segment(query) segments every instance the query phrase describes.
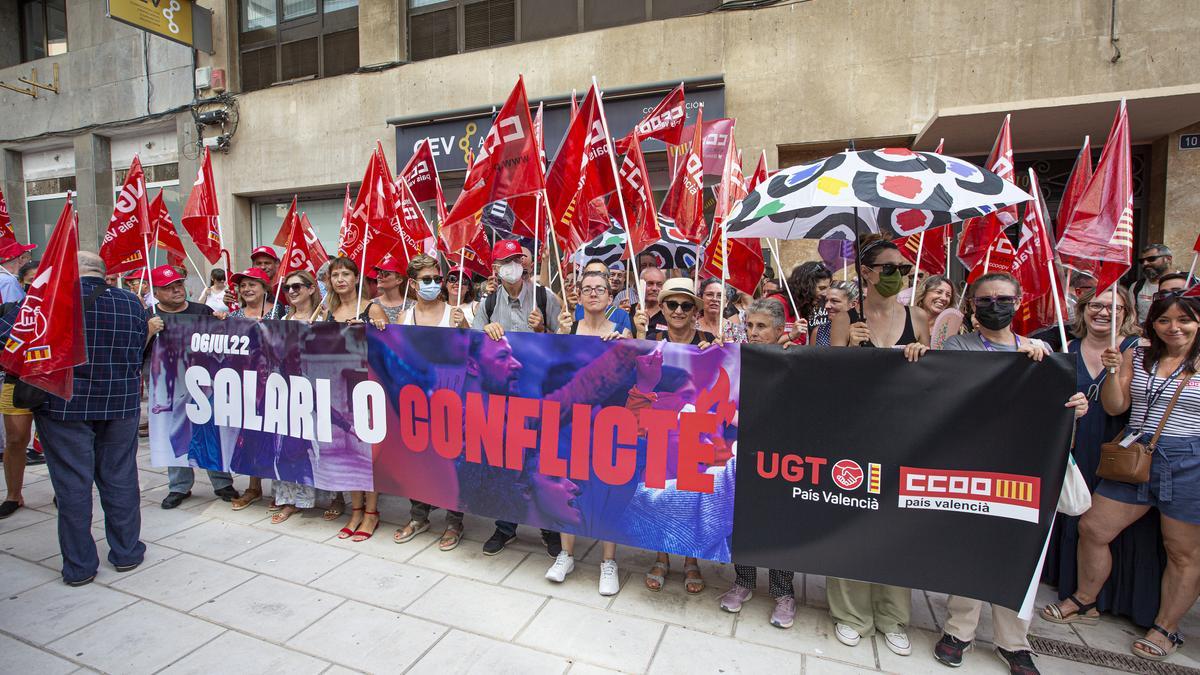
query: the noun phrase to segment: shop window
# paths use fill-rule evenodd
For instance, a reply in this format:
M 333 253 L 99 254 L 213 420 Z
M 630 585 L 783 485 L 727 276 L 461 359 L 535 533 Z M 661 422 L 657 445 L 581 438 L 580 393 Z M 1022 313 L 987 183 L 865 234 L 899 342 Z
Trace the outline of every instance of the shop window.
M 19 0 L 19 25 L 21 56 L 23 62 L 66 53 L 67 45 L 66 0 Z
M 358 69 L 358 0 L 240 0 L 240 25 L 239 44 L 241 59 L 241 90 L 247 92 L 265 88 L 277 83 L 305 78 L 334 76 L 352 72 Z

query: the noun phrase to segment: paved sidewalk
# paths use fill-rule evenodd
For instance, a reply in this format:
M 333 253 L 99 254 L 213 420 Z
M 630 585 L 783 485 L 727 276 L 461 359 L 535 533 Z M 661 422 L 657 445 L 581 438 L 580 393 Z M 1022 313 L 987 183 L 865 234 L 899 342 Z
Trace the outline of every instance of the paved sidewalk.
M 317 509 L 272 526 L 262 502 L 238 513 L 213 497 L 203 471 L 198 471 L 194 496 L 176 510 L 163 511 L 158 504 L 167 491 L 165 470 L 151 467 L 144 445 L 140 456 L 146 562 L 137 571 L 120 576 L 104 561 L 95 584 L 74 590 L 61 583 L 52 493 L 45 466 L 28 469 L 27 508 L 0 523 L 0 673 L 139 672 L 199 673 L 240 671 L 302 673 L 386 672 L 437 673 L 603 673 L 612 671 L 666 673 L 849 673 L 854 672 L 951 673 L 930 656 L 945 614 L 945 595 L 913 591 L 913 656 L 896 657 L 878 640 L 865 640 L 854 650 L 836 642 L 826 610 L 823 577 L 796 575 L 799 608 L 793 629 L 770 627 L 765 573 L 760 575 L 760 592 L 738 616 L 720 611 L 716 599 L 733 580 L 732 566 L 704 564 L 708 590 L 696 597 L 684 592 L 679 558 L 663 592 L 649 593 L 641 584 L 653 553 L 620 548 L 622 592 L 608 599 L 597 594 L 599 547 L 582 539 L 577 554 L 582 562 L 563 585 L 550 584 L 542 576 L 550 563 L 536 530 L 521 527 L 519 541 L 495 557 L 482 556 L 480 545 L 492 532 L 491 522 L 468 515 L 466 538 L 457 550 L 444 554 L 435 547 L 443 516 L 435 512 L 431 531 L 404 545 L 393 544 L 391 534 L 408 513 L 408 500 L 386 497 L 380 501 L 385 520 L 372 540 L 357 544 L 336 539 L 337 524 L 323 521 Z M 1107 619 L 1094 627 L 1060 627 L 1035 619 L 1034 634 L 1065 642 L 1124 654 L 1141 631 L 1124 620 Z M 967 654 L 962 672 L 1005 673 L 988 644 Z M 1037 663 L 1044 673 L 1118 672 L 1042 655 Z M 1180 666 L 1200 667 L 1191 644 L 1171 661 Z M 105 556 L 102 515 L 97 500 L 94 533 Z M 1193 611 L 1181 630 L 1200 636 L 1200 615 Z M 980 634 L 990 636 L 990 618 L 985 614 Z M 1051 590 L 1043 587 L 1039 604 L 1052 598 Z

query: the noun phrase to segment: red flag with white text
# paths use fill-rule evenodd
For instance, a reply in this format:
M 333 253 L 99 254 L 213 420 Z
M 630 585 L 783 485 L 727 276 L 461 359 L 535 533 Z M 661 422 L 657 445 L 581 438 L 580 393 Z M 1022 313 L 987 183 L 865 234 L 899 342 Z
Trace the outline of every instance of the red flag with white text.
M 211 263 L 216 263 L 220 258 L 223 245 L 218 224 L 219 213 L 209 150 L 206 146 L 201 165 L 185 206 L 181 221 L 200 252 Z
M 315 277 L 322 266 L 329 258 L 306 215 L 302 213 L 298 216 L 292 218 L 292 226 L 281 263 L 281 272 L 278 278 L 282 280 L 292 273 L 302 270 L 307 271 Z
M 627 153 L 631 143 L 635 141 L 635 131 L 637 135 L 637 142 L 652 138 L 662 141 L 668 145 L 679 145 L 685 136 L 686 104 L 683 84 L 681 83 L 664 97 L 652 110 L 645 115 L 625 137 L 616 141 L 615 150 L 619 153 Z
M 1039 183 L 1035 173 L 1030 169 L 1030 192 L 1034 199 L 1027 204 L 1012 270 L 1022 289 L 1022 303 L 1014 322 L 1014 330 L 1021 335 L 1028 335 L 1057 322 L 1056 317 L 1051 276 L 1053 268 L 1054 254 L 1047 226 L 1045 210 Z M 1059 307 L 1065 307 L 1065 300 L 1059 287 Z
M 135 155 L 125 181 L 117 197 L 107 230 L 103 238 L 99 252 L 109 274 L 116 274 L 145 267 L 144 253 L 148 245 L 152 226 L 147 198 L 147 191 L 144 174 L 139 158 Z
M 703 107 L 697 112 L 697 124 L 692 126 L 693 134 L 690 145 L 679 161 L 670 186 L 661 209 L 662 214 L 673 220 L 677 231 L 688 241 L 695 244 L 703 243 L 709 231 L 703 215 L 703 162 L 700 153 L 702 147 Z
M 399 239 L 390 221 L 395 212 L 394 203 L 394 183 L 382 155 L 382 148 L 377 148 L 372 154 L 357 196 L 339 236 L 339 256 L 348 257 L 361 267 L 363 272 L 372 268 L 395 246 Z
M 30 289 L 19 310 L 13 327 L 0 358 L 0 368 L 27 383 L 56 396 L 69 400 L 73 394 L 74 367 L 87 363 L 83 310 L 78 263 L 78 220 L 73 207 L 73 200 L 69 197 L 52 233 Z
M 714 233 L 705 249 L 702 276 L 713 276 L 720 279 L 723 273 L 722 267 L 728 262 L 729 269 L 727 280 L 728 284 L 748 294 L 753 295 L 765 271 L 765 263 L 759 239 L 726 238 L 726 254 L 722 255 L 720 245 L 722 238 L 718 233 Z
M 597 224 L 589 215 L 589 206 L 592 201 L 614 191 L 617 185 L 608 154 L 608 139 L 605 133 L 598 90 L 594 86 L 589 88 L 576 117 L 570 124 L 546 178 L 547 195 L 557 243 L 565 258 L 609 227 L 607 222 Z
M 438 174 L 430 140 L 426 137 L 418 145 L 413 155 L 408 161 L 398 177 L 405 182 L 417 202 L 424 202 L 437 199 L 441 192 Z
M 1004 230 L 1000 230 L 996 235 L 990 247 L 984 251 L 984 255 L 979 264 L 974 267 L 968 275 L 967 280 L 970 284 L 985 274 L 998 273 L 1011 273 L 1014 260 L 1017 252 Z
M 1090 136 L 1086 136 L 1071 172 L 1066 182 L 1055 220 L 1056 227 L 1055 236 L 1056 241 L 1061 239 L 1067 222 L 1081 194 L 1093 175 L 1091 160 Z
M 630 247 L 633 251 L 641 251 L 656 242 L 660 237 L 650 178 L 640 146 L 640 136 L 635 130 L 633 139 L 619 169 L 619 188 L 625 211 L 619 218 L 626 229 L 629 237 Z M 619 210 L 615 194 L 609 201 L 608 208 L 614 212 Z
M 167 251 L 168 255 L 168 264 L 175 266 L 181 266 L 186 255 L 183 243 L 171 219 L 170 214 L 164 203 L 162 189 L 149 205 L 150 218 L 155 232 L 154 245 Z
M 957 253 L 958 258 L 969 269 L 973 270 L 984 260 L 988 249 L 996 240 L 997 234 L 1018 221 L 1018 211 L 1016 206 L 1009 206 L 985 216 L 969 219 L 963 222 Z M 1013 183 L 1015 179 L 1015 168 L 1009 116 L 1007 114 L 987 161 L 986 168 L 1004 180 Z
M 1127 107 L 1122 101 L 1094 174 L 1081 194 L 1064 228 L 1063 235 L 1058 244 L 1058 251 L 1063 264 L 1085 271 L 1094 270 L 1098 290 L 1106 289 L 1127 272 L 1132 263 L 1133 231 L 1133 196 L 1131 154 Z

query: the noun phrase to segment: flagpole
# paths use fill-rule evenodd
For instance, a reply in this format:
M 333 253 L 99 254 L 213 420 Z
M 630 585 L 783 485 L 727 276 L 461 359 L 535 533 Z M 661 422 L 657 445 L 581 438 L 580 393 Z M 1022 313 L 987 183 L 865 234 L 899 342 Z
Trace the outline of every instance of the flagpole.
M 361 307 L 363 290 L 366 274 L 365 265 L 367 250 L 369 239 L 369 220 L 364 225 L 364 230 L 362 240 L 362 249 L 361 262 L 359 266 L 359 279 L 357 299 L 357 304 L 355 310 L 355 315 L 359 314 L 359 308 Z
M 557 243 L 557 238 L 549 231 L 553 225 L 548 226 L 548 235 L 549 245 L 553 246 L 554 253 L 553 254 L 557 265 L 560 282 L 560 291 L 562 295 L 563 307 L 569 309 L 573 309 L 569 305 L 565 287 L 565 276 L 562 265 L 562 252 Z M 552 215 L 549 211 L 548 200 L 542 204 L 547 213 L 547 222 L 551 223 Z
M 154 289 L 151 274 L 149 251 L 149 240 L 147 236 L 143 235 L 143 239 L 145 251 L 146 271 L 146 281 L 150 290 L 150 297 L 153 297 Z M 154 314 L 157 314 L 157 301 L 152 306 Z
M 918 242 L 918 248 L 916 260 L 916 266 L 914 272 L 914 278 L 912 291 L 909 304 L 910 308 L 915 306 L 918 282 L 920 275 L 920 266 L 923 250 L 923 246 L 925 235 L 925 230 L 921 230 Z
M 1049 258 L 1047 263 L 1051 288 L 1060 338 L 1062 353 L 1068 353 L 1068 342 L 1066 333 L 1056 277 L 1057 273 L 1055 269 L 1053 258 Z
M 616 195 L 622 220 L 627 220 L 627 213 L 620 184 L 620 175 L 615 160 L 615 151 L 606 117 L 601 93 L 599 89 L 596 76 L 592 74 L 592 85 L 596 92 L 597 98 L 597 105 L 604 134 L 606 149 L 613 177 L 617 185 Z M 627 285 L 628 278 L 632 273 L 632 267 L 636 265 L 629 223 L 626 222 L 626 248 L 629 254 L 629 264 L 627 268 Z M 642 305 L 644 308 L 644 298 L 640 298 Z M 697 258 L 697 270 L 700 262 Z
M 464 278 L 465 272 L 465 245 L 460 251 L 459 280 L 458 289 L 455 306 L 461 306 L 462 287 L 465 282 Z M 407 293 L 407 281 L 406 283 L 406 295 Z M 414 324 L 415 322 L 415 313 L 414 315 Z
M 539 266 L 539 256 L 538 252 L 540 232 L 541 206 L 541 198 L 544 190 L 535 192 L 534 244 L 532 253 L 533 257 L 533 270 L 532 274 L 534 287 L 535 297 L 536 299 L 536 290 L 538 282 Z M 543 316 L 544 326 L 548 326 L 548 318 Z
M 724 328 L 725 320 L 724 315 L 726 300 L 726 286 L 728 278 L 728 270 L 729 254 L 726 223 L 724 218 L 721 223 L 721 231 L 720 236 L 721 240 L 722 258 L 721 295 L 720 300 L 718 322 L 718 339 L 724 341 Z
M 1192 282 L 1197 264 L 1198 257 L 1200 257 L 1200 251 L 1193 253 L 1193 259 L 1190 267 L 1185 285 L 1186 287 L 1190 287 Z
M 793 313 L 797 321 L 801 318 L 799 315 L 798 308 L 791 291 L 790 286 L 787 282 L 786 278 L 781 279 L 781 284 L 784 288 L 792 308 Z M 771 248 L 772 254 L 779 262 L 781 269 L 783 264 L 778 252 L 772 244 L 771 246 L 771 239 L 767 238 L 768 245 Z
M 295 222 L 289 224 L 289 229 L 287 245 L 285 249 L 283 258 L 284 270 L 286 273 L 286 268 L 291 256 L 292 247 L 294 242 Z M 277 307 L 279 302 L 280 295 L 282 291 L 284 279 L 278 279 L 277 287 L 273 307 Z M 293 217 L 297 217 L 292 211 Z

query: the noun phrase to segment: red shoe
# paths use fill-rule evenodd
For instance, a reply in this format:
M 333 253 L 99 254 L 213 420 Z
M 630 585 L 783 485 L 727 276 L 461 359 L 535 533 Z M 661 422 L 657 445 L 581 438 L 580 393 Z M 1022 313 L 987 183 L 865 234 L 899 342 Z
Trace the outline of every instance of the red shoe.
M 339 530 L 337 537 L 340 539 L 347 539 L 355 535 L 357 533 L 348 527 L 344 527 Z M 361 511 L 365 507 L 352 507 L 351 510 L 354 511 Z
M 354 531 L 351 541 L 356 542 L 361 542 L 370 539 L 373 535 L 378 526 L 378 519 L 375 527 L 369 532 L 362 530 Z M 378 516 L 381 514 L 377 511 L 372 512 L 364 512 L 364 523 L 365 521 L 365 516 L 372 515 Z

